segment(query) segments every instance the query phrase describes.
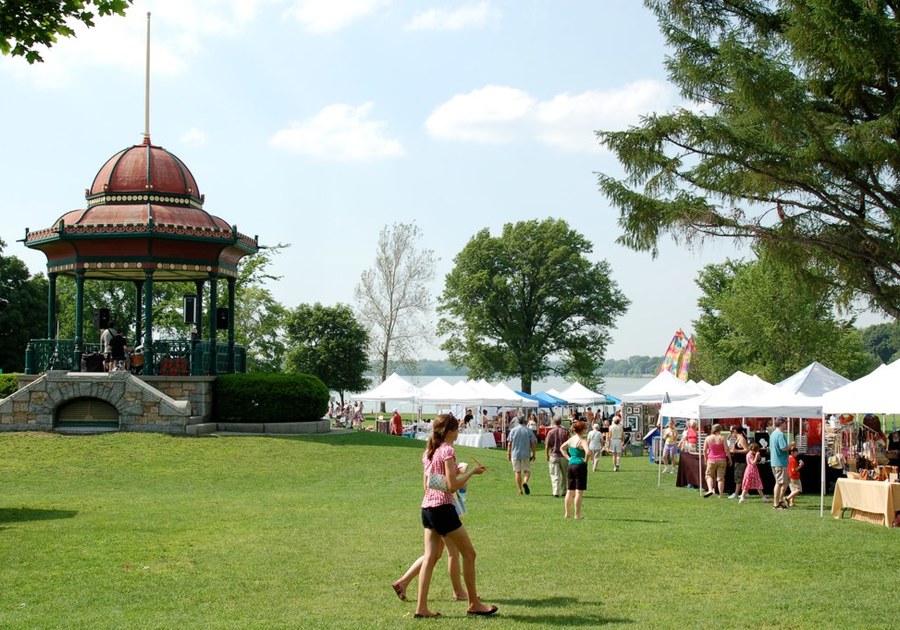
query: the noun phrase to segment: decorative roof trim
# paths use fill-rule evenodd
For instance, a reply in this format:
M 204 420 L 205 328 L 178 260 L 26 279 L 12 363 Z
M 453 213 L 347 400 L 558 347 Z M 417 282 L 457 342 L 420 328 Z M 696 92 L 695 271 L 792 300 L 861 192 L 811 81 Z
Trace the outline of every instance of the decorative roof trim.
M 187 194 L 181 195 L 170 193 L 146 192 L 103 192 L 87 196 L 87 203 L 88 209 L 98 205 L 115 204 L 150 204 L 154 203 L 164 205 L 191 207 L 202 211 L 202 203 L 197 198 Z

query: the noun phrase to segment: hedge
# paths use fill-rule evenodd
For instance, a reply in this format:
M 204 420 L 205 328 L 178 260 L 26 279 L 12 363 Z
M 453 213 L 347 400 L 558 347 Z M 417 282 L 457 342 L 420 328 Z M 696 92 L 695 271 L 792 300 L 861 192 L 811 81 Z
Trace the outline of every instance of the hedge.
M 330 395 L 328 388 L 318 377 L 307 374 L 296 374 L 253 373 L 249 374 L 230 374 L 218 376 L 215 383 L 214 412 L 216 420 L 222 422 L 259 423 L 312 421 L 321 419 L 325 415 Z
M 0 399 L 6 398 L 14 393 L 18 390 L 18 385 L 17 374 L 13 373 L 0 374 Z

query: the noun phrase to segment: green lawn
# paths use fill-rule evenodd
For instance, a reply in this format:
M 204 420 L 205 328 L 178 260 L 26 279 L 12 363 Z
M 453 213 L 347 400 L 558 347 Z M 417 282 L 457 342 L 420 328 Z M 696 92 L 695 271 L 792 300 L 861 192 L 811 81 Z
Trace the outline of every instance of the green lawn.
M 458 448 L 461 461 L 477 456 L 491 471 L 470 483 L 466 524 L 478 550 L 479 587 L 484 601 L 501 607 L 496 619 L 465 618 L 465 604 L 452 602 L 443 563 L 434 576 L 431 607 L 444 615 L 436 620 L 412 620 L 413 602 L 399 602 L 389 585 L 422 551 L 420 515 L 422 442 L 366 432 L 303 438 L 241 437 L 176 438 L 162 435 L 119 434 L 79 437 L 39 434 L 0 434 L 0 628 L 392 628 L 412 626 L 519 628 L 583 627 L 848 628 L 891 627 L 896 616 L 900 565 L 898 531 L 851 521 L 819 517 L 818 496 L 801 496 L 799 508 L 781 513 L 761 504 L 699 498 L 698 492 L 675 488 L 671 474 L 657 487 L 656 468 L 644 458 L 624 457 L 621 472 L 612 474 L 610 461 L 590 476 L 583 522 L 563 521 L 562 500 L 549 497 L 549 478 L 541 456 L 527 497 L 518 497 L 504 452 Z

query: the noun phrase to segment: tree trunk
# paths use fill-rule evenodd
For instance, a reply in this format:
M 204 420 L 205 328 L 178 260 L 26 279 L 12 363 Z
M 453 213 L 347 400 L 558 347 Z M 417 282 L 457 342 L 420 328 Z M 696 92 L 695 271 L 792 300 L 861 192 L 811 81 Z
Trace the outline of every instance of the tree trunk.
M 532 376 L 529 372 L 529 374 L 522 374 L 520 382 L 521 391 L 524 393 L 531 394 L 532 382 Z

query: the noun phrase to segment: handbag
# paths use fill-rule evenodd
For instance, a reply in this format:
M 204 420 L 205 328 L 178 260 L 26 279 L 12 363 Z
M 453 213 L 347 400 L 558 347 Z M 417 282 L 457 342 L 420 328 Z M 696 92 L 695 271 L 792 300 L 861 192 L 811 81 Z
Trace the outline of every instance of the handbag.
M 449 493 L 450 489 L 449 483 L 446 475 L 439 473 L 429 473 L 427 484 L 428 488 L 439 491 Z

